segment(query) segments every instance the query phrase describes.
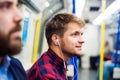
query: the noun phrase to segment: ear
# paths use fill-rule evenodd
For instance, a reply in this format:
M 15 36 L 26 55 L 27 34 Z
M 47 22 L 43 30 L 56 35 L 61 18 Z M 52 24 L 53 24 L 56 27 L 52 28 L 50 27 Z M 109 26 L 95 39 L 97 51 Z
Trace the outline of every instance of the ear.
M 58 45 L 58 41 L 57 43 L 58 38 L 59 38 L 57 34 L 53 34 L 52 37 L 52 42 L 54 45 Z

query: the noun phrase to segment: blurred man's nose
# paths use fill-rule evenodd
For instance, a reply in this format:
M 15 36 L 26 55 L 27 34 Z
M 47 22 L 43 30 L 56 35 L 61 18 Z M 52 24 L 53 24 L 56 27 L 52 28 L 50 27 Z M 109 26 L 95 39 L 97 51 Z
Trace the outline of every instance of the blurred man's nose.
M 16 9 L 14 17 L 14 19 L 16 22 L 20 22 L 23 21 L 23 16 L 21 12 L 19 11 L 21 10 Z

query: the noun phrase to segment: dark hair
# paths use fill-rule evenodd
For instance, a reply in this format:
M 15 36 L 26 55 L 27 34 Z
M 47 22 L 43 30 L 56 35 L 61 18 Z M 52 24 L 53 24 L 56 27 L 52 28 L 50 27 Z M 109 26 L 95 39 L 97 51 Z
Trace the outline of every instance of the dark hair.
M 45 33 L 48 44 L 49 45 L 51 45 L 51 38 L 53 34 L 56 34 L 60 36 L 61 37 L 63 37 L 64 32 L 67 30 L 67 24 L 71 22 L 74 22 L 80 25 L 80 27 L 83 27 L 85 25 L 83 21 L 81 19 L 74 15 L 69 13 L 60 13 L 56 15 L 46 24 L 46 26 Z

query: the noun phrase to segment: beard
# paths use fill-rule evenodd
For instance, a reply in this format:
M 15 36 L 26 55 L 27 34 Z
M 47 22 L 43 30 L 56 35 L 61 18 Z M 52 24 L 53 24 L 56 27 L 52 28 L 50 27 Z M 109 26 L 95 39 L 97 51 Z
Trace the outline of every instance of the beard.
M 0 57 L 7 56 L 5 55 L 10 55 L 10 56 L 18 54 L 21 50 L 22 46 L 22 41 L 20 37 L 17 37 L 11 38 L 12 33 L 16 32 L 17 31 L 21 31 L 21 27 L 19 23 L 17 26 L 16 26 L 12 29 L 10 31 L 8 34 L 9 35 L 4 35 L 1 31 L 0 34 Z
M 61 49 L 64 54 L 64 55 L 68 56 L 70 58 L 74 56 L 77 56 L 80 57 L 81 56 L 81 53 L 75 50 L 75 48 L 74 49 L 70 47 L 67 47 L 69 44 L 67 43 L 66 45 L 65 42 L 63 40 L 61 40 L 61 45 L 62 46 Z M 67 45 L 67 46 L 66 46 Z

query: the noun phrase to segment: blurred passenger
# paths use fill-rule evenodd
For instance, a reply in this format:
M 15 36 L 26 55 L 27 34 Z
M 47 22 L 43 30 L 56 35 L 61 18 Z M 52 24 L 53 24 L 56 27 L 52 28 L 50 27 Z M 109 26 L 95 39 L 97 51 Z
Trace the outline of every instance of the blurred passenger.
M 17 0 L 0 0 L 0 80 L 28 80 L 27 76 L 25 72 L 21 63 L 16 59 L 10 56 L 17 54 L 21 51 L 22 44 L 20 34 L 21 28 L 20 23 L 23 19 L 23 17 L 19 10 L 18 10 L 17 6 L 19 5 L 19 1 Z
M 39 59 L 32 67 L 28 72 L 29 79 L 32 80 L 65 80 L 68 78 L 66 77 L 67 63 L 68 59 L 72 57 L 73 56 L 79 56 L 81 54 L 82 46 L 82 45 L 84 42 L 82 38 L 83 32 L 84 22 L 80 19 L 74 15 L 73 14 L 65 13 L 61 13 L 56 15 L 47 23 L 45 31 L 46 38 L 49 46 L 49 48 Z
M 114 65 L 113 60 L 114 62 L 114 53 L 110 50 L 109 43 L 107 42 L 105 42 L 105 51 L 104 55 L 105 53 L 104 58 L 103 71 L 103 80 L 110 80 L 108 79 L 113 77 L 112 76 Z M 99 72 L 100 74 L 99 68 L 98 68 L 96 76 L 96 80 L 99 80 Z
M 106 60 L 108 61 L 104 61 L 103 68 L 103 80 L 110 80 L 108 79 L 113 77 L 112 76 L 114 65 L 113 60 Z M 100 74 L 99 70 L 99 68 L 96 75 L 96 80 L 99 80 L 99 72 Z

